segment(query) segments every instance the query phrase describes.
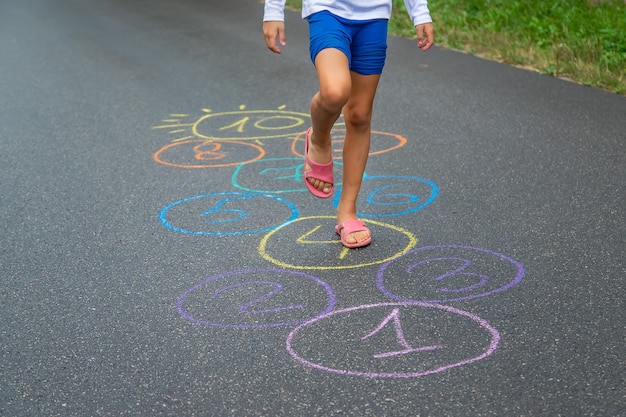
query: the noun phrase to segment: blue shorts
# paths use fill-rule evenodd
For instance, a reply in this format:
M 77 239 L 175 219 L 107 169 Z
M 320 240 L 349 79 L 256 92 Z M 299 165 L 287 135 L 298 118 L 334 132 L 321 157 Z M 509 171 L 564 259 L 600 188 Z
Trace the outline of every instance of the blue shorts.
M 386 57 L 388 19 L 350 20 L 339 17 L 327 11 L 322 11 L 312 14 L 306 18 L 309 24 L 310 38 L 310 53 L 313 64 L 318 53 L 324 49 L 333 48 L 340 50 L 347 56 L 350 70 L 362 75 L 381 74 L 384 66 Z

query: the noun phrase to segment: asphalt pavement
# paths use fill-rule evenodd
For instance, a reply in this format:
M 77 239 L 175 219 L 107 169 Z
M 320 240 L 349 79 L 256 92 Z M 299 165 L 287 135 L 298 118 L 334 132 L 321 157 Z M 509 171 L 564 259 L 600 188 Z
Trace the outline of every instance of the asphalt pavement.
M 307 192 L 302 181 L 303 133 L 309 125 L 308 105 L 317 83 L 308 54 L 308 28 L 297 12 L 287 12 L 287 45 L 280 56 L 266 50 L 261 33 L 262 3 L 252 0 L 58 0 L 11 0 L 0 4 L 0 269 L 3 287 L 0 291 L 0 416 L 608 416 L 626 416 L 625 290 L 626 212 L 626 97 L 445 49 L 418 50 L 413 39 L 390 38 L 387 62 L 376 99 L 371 150 L 359 202 L 359 215 L 373 231 L 373 244 L 358 250 L 343 249 L 334 230 L 335 199 L 317 200 Z M 337 194 L 341 192 L 342 119 L 333 131 Z

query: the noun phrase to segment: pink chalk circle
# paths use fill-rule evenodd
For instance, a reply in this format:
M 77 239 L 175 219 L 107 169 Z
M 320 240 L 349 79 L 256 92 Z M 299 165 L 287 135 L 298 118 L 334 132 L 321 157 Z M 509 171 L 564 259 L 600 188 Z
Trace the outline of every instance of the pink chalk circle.
M 500 333 L 485 320 L 471 313 L 447 305 L 419 302 L 386 303 L 363 305 L 334 311 L 304 322 L 291 331 L 286 340 L 286 349 L 295 361 L 310 368 L 346 376 L 373 378 L 418 378 L 476 362 L 489 356 L 496 350 L 500 340 Z M 406 320 L 407 313 L 413 317 L 417 311 L 424 316 L 429 315 L 438 322 L 456 320 L 455 331 L 449 330 L 447 325 L 427 327 L 418 320 Z M 355 329 L 363 317 L 369 323 L 362 329 Z M 414 333 L 420 327 L 424 337 L 417 338 L 406 333 Z M 325 331 L 330 326 L 336 326 L 329 331 Z

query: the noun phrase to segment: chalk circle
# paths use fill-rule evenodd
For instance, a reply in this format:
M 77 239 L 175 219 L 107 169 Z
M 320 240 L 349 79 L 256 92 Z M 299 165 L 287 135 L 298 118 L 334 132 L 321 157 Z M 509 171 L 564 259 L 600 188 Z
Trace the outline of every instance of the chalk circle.
M 376 282 L 380 291 L 394 300 L 405 302 L 422 302 L 437 303 L 467 300 L 492 295 L 509 289 L 518 284 L 525 274 L 524 266 L 519 262 L 505 255 L 482 248 L 458 245 L 444 245 L 440 246 L 427 246 L 414 249 L 403 255 L 382 265 L 378 272 Z
M 196 235 L 208 235 L 215 236 L 266 233 L 298 217 L 298 208 L 289 201 L 273 195 L 254 193 L 228 192 L 221 193 L 203 194 L 182 199 L 172 203 L 160 210 L 159 218 L 164 227 L 180 233 Z
M 276 194 L 298 192 L 309 192 L 304 183 L 304 161 L 300 158 L 265 158 L 260 160 L 238 165 L 232 177 L 232 183 L 234 187 L 246 191 L 272 194 Z M 335 172 L 335 186 L 340 186 L 342 182 L 342 170 L 338 168 Z M 342 161 L 335 162 L 335 167 L 342 166 Z
M 292 136 L 306 129 L 306 126 L 310 125 L 310 116 L 306 113 L 282 110 L 242 110 L 207 114 L 199 118 L 192 126 L 192 133 L 199 138 L 223 140 L 259 140 L 286 137 Z
M 368 218 L 381 218 L 405 215 L 422 209 L 431 204 L 436 198 L 439 192 L 438 186 L 432 181 L 418 177 L 389 175 L 371 176 L 366 174 L 363 178 L 361 189 L 357 203 L 359 210 L 356 216 Z M 338 207 L 341 190 L 339 185 L 333 201 L 335 208 Z
M 417 238 L 410 232 L 402 228 L 386 223 L 370 220 L 365 221 L 366 225 L 372 232 L 373 237 L 371 245 L 358 249 L 348 249 L 344 247 L 334 229 L 336 219 L 332 216 L 311 216 L 298 218 L 268 232 L 263 238 L 259 246 L 259 253 L 262 258 L 281 267 L 300 270 L 333 270 L 357 268 L 385 263 L 402 255 L 407 252 L 417 244 Z
M 190 288 L 178 297 L 176 305 L 178 313 L 188 321 L 205 326 L 240 329 L 265 328 L 287 326 L 293 326 L 332 311 L 335 305 L 335 297 L 331 287 L 320 279 L 302 272 L 273 269 L 256 268 L 239 270 L 216 275 L 208 278 Z
M 409 303 L 383 303 L 357 306 L 334 311 L 301 324 L 291 331 L 286 340 L 287 351 L 300 364 L 318 370 L 348 376 L 371 378 L 413 378 L 422 377 L 476 362 L 490 356 L 496 349 L 500 340 L 500 333 L 485 320 L 471 313 L 449 306 L 429 303 L 413 302 Z
M 369 156 L 378 155 L 396 150 L 402 147 L 407 143 L 407 139 L 403 136 L 392 133 L 372 130 L 370 144 L 370 149 Z M 330 132 L 332 145 L 333 160 L 338 161 L 343 158 L 343 144 L 346 133 L 346 129 L 334 127 Z M 295 155 L 304 158 L 304 142 L 306 138 L 306 130 L 297 134 L 291 143 L 291 152 Z
M 156 152 L 153 157 L 155 161 L 161 164 L 174 167 L 199 169 L 206 168 L 219 168 L 235 166 L 239 164 L 252 162 L 261 159 L 265 154 L 265 150 L 261 147 L 255 144 L 245 142 L 229 141 L 220 141 L 201 139 L 199 140 L 189 140 L 172 143 L 165 146 Z
M 375 131 L 371 131 L 370 151 L 368 155 L 373 156 L 393 151 L 402 147 L 407 143 L 407 139 L 400 135 L 387 132 Z M 343 154 L 343 147 L 346 129 L 334 127 L 331 131 L 332 149 L 333 160 L 342 160 Z M 306 129 L 295 136 L 291 146 L 292 153 L 299 157 L 304 157 L 304 145 L 306 134 Z

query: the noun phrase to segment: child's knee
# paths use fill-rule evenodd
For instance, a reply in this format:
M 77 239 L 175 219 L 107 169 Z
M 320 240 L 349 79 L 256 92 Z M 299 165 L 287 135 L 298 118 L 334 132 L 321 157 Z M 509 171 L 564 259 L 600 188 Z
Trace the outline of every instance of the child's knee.
M 347 124 L 354 128 L 369 128 L 371 121 L 372 113 L 372 109 L 366 106 L 349 106 L 344 109 L 344 119 Z
M 350 94 L 350 85 L 346 85 L 341 83 L 320 87 L 320 97 L 324 107 L 331 109 L 341 109 L 347 102 L 349 98 Z

